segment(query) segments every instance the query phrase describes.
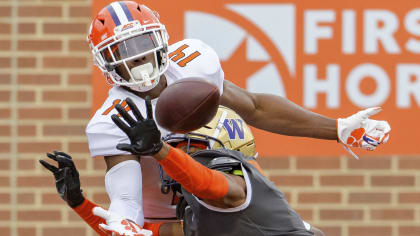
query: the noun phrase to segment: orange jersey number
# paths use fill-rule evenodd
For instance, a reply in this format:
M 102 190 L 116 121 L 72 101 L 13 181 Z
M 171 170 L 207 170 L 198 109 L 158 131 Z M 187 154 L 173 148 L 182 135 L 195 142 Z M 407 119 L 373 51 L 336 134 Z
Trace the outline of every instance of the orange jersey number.
M 185 67 L 188 63 L 196 58 L 201 55 L 201 53 L 197 51 L 196 51 L 186 57 L 185 53 L 182 51 L 189 47 L 187 44 L 184 44 L 174 51 L 170 53 L 169 54 L 169 58 L 173 61 L 177 63 L 180 67 Z
M 125 100 L 121 101 L 121 100 L 122 99 L 117 99 L 115 100 L 114 100 L 112 105 L 103 112 L 102 115 L 107 115 L 114 109 L 117 104 L 120 104 L 120 102 L 121 102 L 121 106 L 128 112 L 129 110 L 130 112 L 130 108 L 127 104 Z M 120 116 L 120 114 L 116 114 L 119 116 Z

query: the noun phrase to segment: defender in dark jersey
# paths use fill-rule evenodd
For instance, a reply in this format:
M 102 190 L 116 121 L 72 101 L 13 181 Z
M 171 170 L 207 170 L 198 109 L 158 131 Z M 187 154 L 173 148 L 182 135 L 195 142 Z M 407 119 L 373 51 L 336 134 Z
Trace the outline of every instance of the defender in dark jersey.
M 278 190 L 274 184 L 261 174 L 261 172 L 253 165 L 248 162 L 256 159 L 249 157 L 245 157 L 240 152 L 223 149 L 216 150 L 205 150 L 196 152 L 190 156 L 209 168 L 221 171 L 230 177 L 234 176 L 239 180 L 235 181 L 237 185 L 241 186 L 244 192 L 238 203 L 230 206 L 222 202 L 219 206 L 203 199 L 198 198 L 183 188 L 182 193 L 189 207 L 184 210 L 184 222 L 185 226 L 184 231 L 187 235 L 275 235 L 313 235 L 313 232 L 307 230 L 301 218 L 290 206 L 285 198 L 284 194 Z
M 283 193 L 278 190 L 273 183 L 263 176 L 259 169 L 251 163 L 256 163 L 254 157 L 246 157 L 239 152 L 222 148 L 217 150 L 202 150 L 194 152 L 191 156 L 179 148 L 181 147 L 191 153 L 195 150 L 207 148 L 209 143 L 219 140 L 206 137 L 201 144 L 197 139 L 191 141 L 190 137 L 198 134 L 187 134 L 182 137 L 178 135 L 166 138 L 166 142 L 162 141 L 154 120 L 149 99 L 146 98 L 147 118 L 144 119 L 134 103 L 127 99 L 127 103 L 137 119 L 136 121 L 120 106 L 116 107 L 121 116 L 127 123 L 123 122 L 116 114 L 111 118 L 130 138 L 131 144 L 118 144 L 117 149 L 128 151 L 136 155 L 143 155 L 158 150 L 153 156 L 160 164 L 165 172 L 182 186 L 182 194 L 187 204 L 180 203 L 179 211 L 184 219 L 186 235 L 212 236 L 217 235 L 241 236 L 248 235 L 278 235 L 303 236 L 314 235 L 314 232 L 307 229 L 299 215 L 292 209 L 285 198 Z M 178 149 L 167 143 L 177 144 Z

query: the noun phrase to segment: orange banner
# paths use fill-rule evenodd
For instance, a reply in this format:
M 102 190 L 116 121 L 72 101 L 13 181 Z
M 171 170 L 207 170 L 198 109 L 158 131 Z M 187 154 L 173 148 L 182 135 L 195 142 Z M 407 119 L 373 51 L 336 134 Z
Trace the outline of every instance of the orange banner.
M 363 155 L 420 154 L 420 125 L 416 122 L 420 121 L 420 2 L 416 0 L 393 1 L 387 0 L 358 0 L 348 1 L 326 0 L 297 1 L 269 0 L 265 1 L 247 0 L 214 0 L 208 1 L 186 0 L 142 1 L 142 3 L 159 12 L 162 23 L 166 25 L 171 44 L 184 38 L 199 38 L 214 48 L 220 57 L 225 74 L 225 78 L 250 91 L 269 93 L 283 96 L 308 109 L 332 117 L 346 117 L 366 107 L 381 106 L 384 110 L 372 119 L 388 120 L 392 128 L 389 143 L 372 152 L 356 151 Z M 268 156 L 291 155 L 324 155 L 329 156 L 347 154 L 339 145 L 330 141 L 317 140 L 280 136 L 254 129 L 258 151 L 261 155 Z M 93 78 L 93 109 L 99 108 L 106 96 L 109 88 L 100 72 L 95 68 Z M 110 1 L 101 1 L 93 0 L 93 16 Z

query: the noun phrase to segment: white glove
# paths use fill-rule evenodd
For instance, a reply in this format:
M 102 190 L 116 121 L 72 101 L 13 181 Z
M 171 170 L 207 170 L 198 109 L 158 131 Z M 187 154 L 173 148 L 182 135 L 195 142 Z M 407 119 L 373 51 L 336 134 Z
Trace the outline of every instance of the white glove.
M 341 118 L 337 120 L 337 129 L 339 141 L 346 146 L 349 151 L 348 147 L 357 147 L 371 151 L 375 150 L 377 146 L 388 141 L 389 133 L 391 129 L 389 124 L 385 121 L 381 121 L 373 120 L 369 119 L 369 117 L 378 113 L 381 111 L 381 107 L 375 107 L 363 110 L 347 118 Z
M 147 230 L 142 228 L 134 222 L 130 221 L 115 213 L 104 209 L 100 207 L 94 207 L 93 210 L 93 214 L 102 218 L 106 221 L 106 224 L 99 224 L 99 226 L 103 231 L 107 233 L 111 236 L 151 236 L 153 235 L 152 231 Z

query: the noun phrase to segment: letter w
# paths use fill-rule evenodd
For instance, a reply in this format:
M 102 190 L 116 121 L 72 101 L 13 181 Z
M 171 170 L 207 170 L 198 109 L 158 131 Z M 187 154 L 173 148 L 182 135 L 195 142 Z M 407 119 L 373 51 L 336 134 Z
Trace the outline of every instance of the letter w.
M 236 134 L 238 135 L 239 139 L 244 139 L 244 134 L 243 121 L 240 119 L 226 119 L 224 122 L 224 126 L 228 133 L 230 139 L 236 139 Z M 237 124 L 240 123 L 240 125 Z

